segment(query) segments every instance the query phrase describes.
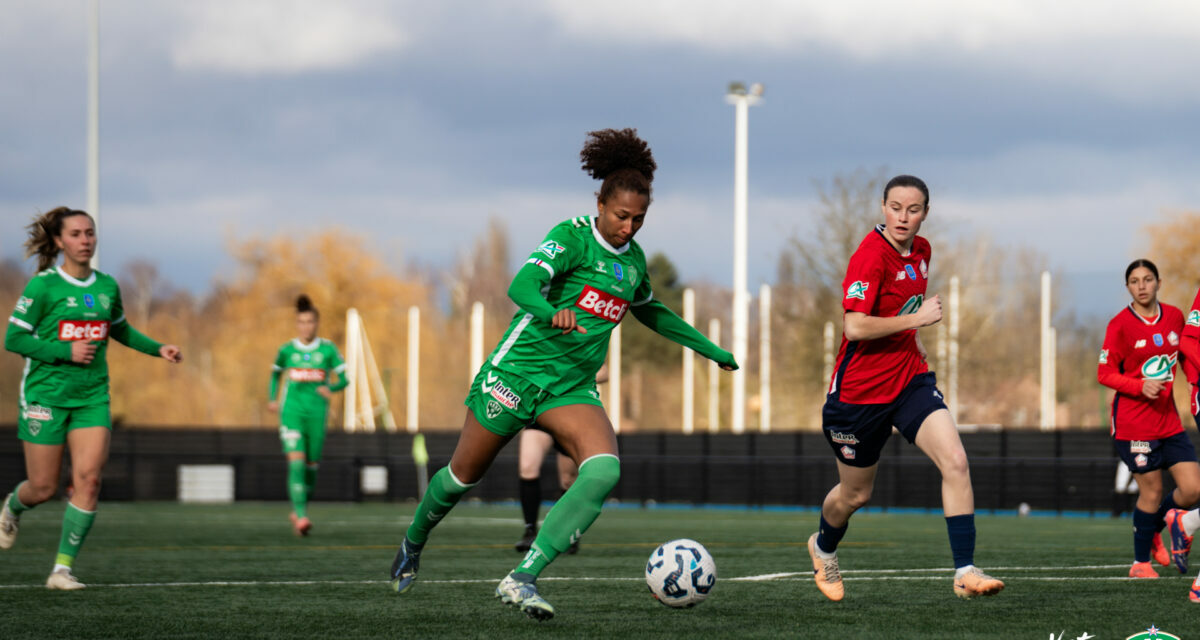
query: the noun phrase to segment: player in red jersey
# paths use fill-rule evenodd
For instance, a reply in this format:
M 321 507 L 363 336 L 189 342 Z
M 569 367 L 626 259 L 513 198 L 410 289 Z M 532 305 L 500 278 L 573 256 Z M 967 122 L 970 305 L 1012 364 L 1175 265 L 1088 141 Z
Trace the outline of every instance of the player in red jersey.
M 844 328 L 837 364 L 823 410 L 823 431 L 837 458 L 839 483 L 829 491 L 822 505 L 819 528 L 807 541 L 818 588 L 832 601 L 845 596 L 836 553 L 838 543 L 845 534 L 850 516 L 867 503 L 873 490 L 880 453 L 894 425 L 909 442 L 915 444 L 935 463 L 942 475 L 943 506 L 956 570 L 953 589 L 960 598 L 997 594 L 1005 585 L 974 567 L 975 531 L 973 493 L 966 454 L 953 421 L 926 363 L 926 354 L 916 330 L 940 321 L 942 313 L 939 296 L 926 299 L 931 251 L 929 242 L 917 234 L 929 213 L 929 191 L 922 179 L 902 174 L 886 184 L 881 207 L 885 220 L 867 235 L 851 258 L 843 284 Z
M 1200 497 L 1200 469 L 1195 450 L 1181 423 L 1172 393 L 1175 367 L 1182 352 L 1187 376 L 1194 381 L 1196 361 L 1192 361 L 1180 347 L 1184 330 L 1184 318 L 1179 309 L 1159 302 L 1157 298 L 1160 282 L 1157 268 L 1150 260 L 1139 259 L 1128 265 L 1125 282 L 1133 300 L 1108 323 L 1097 374 L 1100 383 L 1115 390 L 1111 411 L 1111 433 L 1116 451 L 1135 479 L 1140 491 L 1134 511 L 1134 561 L 1128 576 L 1136 578 L 1157 578 L 1158 574 L 1150 563 L 1151 555 L 1160 565 L 1169 566 L 1171 558 L 1162 541 L 1160 533 L 1166 525 L 1165 516 L 1172 509 L 1192 506 Z M 1162 469 L 1168 470 L 1178 487 L 1163 497 Z

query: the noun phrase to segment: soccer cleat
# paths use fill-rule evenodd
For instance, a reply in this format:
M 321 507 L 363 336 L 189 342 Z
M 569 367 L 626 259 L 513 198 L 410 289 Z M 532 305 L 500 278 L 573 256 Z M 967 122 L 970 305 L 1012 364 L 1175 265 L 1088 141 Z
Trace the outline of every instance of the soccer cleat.
M 72 574 L 69 569 L 61 568 L 52 572 L 48 578 L 46 584 L 46 588 L 54 590 L 77 590 L 85 588 L 85 585 L 77 580 Z
M 827 559 L 819 557 L 816 552 L 817 533 L 813 533 L 808 540 L 808 549 L 813 565 L 814 578 L 817 585 L 822 594 L 832 601 L 841 601 L 844 596 L 844 587 L 840 573 L 838 562 L 836 554 Z
M 955 577 L 953 589 L 956 596 L 967 599 L 977 596 L 988 596 L 997 594 L 1006 586 L 1003 582 L 984 573 L 976 567 L 972 567 L 960 577 Z
M 1130 578 L 1145 579 L 1156 579 L 1160 577 L 1149 561 L 1145 562 L 1134 562 L 1131 567 L 1128 574 Z
M 308 535 L 312 527 L 311 519 L 304 517 L 302 518 L 297 518 L 293 524 L 295 532 L 297 536 L 304 537 Z
M 574 555 L 578 553 L 580 547 L 579 538 L 574 539 L 566 550 L 565 553 L 570 555 Z
M 1188 556 L 1193 540 L 1193 536 L 1187 534 L 1180 519 L 1186 512 L 1181 509 L 1170 509 L 1166 515 L 1165 519 L 1171 542 L 1171 557 L 1177 569 L 1183 574 L 1187 573 L 1189 563 Z M 0 520 L 0 527 L 4 526 L 2 520 Z M 0 540 L 0 546 L 2 546 L 2 540 Z
M 1200 576 L 1199 574 L 1192 584 L 1189 594 L 1189 599 L 1191 602 L 1200 604 Z
M 18 518 L 10 509 L 8 505 L 11 494 L 4 499 L 3 505 L 0 509 L 0 549 L 8 549 L 12 547 L 15 541 L 18 531 Z
M 515 550 L 523 553 L 528 552 L 536 538 L 537 532 L 537 526 L 533 524 L 526 524 L 523 536 L 514 546 Z
M 1152 537 L 1151 548 L 1151 555 L 1153 560 L 1158 564 L 1165 567 L 1171 566 L 1171 555 L 1165 547 L 1162 540 L 1161 533 L 1157 533 Z
M 410 589 L 417 575 L 419 564 L 419 551 L 415 552 L 410 549 L 408 540 L 405 538 L 396 554 L 391 570 L 391 588 L 399 594 L 403 594 Z
M 504 603 L 516 606 L 519 610 L 531 618 L 541 621 L 549 619 L 555 614 L 554 608 L 543 598 L 539 594 L 535 582 L 523 582 L 514 578 L 514 574 L 510 573 L 499 583 L 494 594 Z

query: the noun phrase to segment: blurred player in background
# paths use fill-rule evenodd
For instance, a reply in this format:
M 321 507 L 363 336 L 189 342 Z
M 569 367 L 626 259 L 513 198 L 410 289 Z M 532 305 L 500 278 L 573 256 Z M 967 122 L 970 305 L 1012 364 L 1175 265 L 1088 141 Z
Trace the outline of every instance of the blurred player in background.
M 23 442 L 27 476 L 5 499 L 0 511 L 0 550 L 13 547 L 21 514 L 52 498 L 57 491 L 65 444 L 71 450 L 73 494 L 66 506 L 57 558 L 46 584 L 49 589 L 72 590 L 85 588 L 72 574 L 72 565 L 95 519 L 103 467 L 107 460 L 111 426 L 107 349 L 109 337 L 140 352 L 178 363 L 183 359 L 179 347 L 161 344 L 136 331 L 126 320 L 119 286 L 114 278 L 89 266 L 97 244 L 94 220 L 83 211 L 60 207 L 38 216 L 28 228 L 25 257 L 38 256 L 38 272 L 19 297 L 5 335 L 5 348 L 26 358 L 25 374 L 21 384 L 18 436 Z M 62 265 L 54 265 L 60 252 L 63 256 Z
M 1189 396 L 1192 415 L 1200 426 L 1200 292 L 1198 292 L 1186 317 L 1179 346 L 1183 359 L 1183 369 L 1189 382 Z M 1170 535 L 1172 560 L 1181 573 L 1186 573 L 1188 568 L 1188 558 L 1194 534 L 1200 527 L 1200 510 L 1171 509 L 1164 518 Z M 1191 586 L 1189 597 L 1192 602 L 1200 603 L 1200 575 Z
M 1166 525 L 1165 517 L 1170 510 L 1193 505 L 1200 496 L 1200 468 L 1194 447 L 1182 426 L 1172 392 L 1175 368 L 1181 354 L 1180 345 L 1184 328 L 1184 318 L 1179 308 L 1160 303 L 1157 297 L 1160 281 L 1157 267 L 1150 260 L 1138 259 L 1126 268 L 1125 282 L 1133 301 L 1109 321 L 1099 359 L 1097 378 L 1100 383 L 1115 390 L 1111 410 L 1111 432 L 1116 452 L 1132 474 L 1138 486 L 1138 498 L 1133 512 L 1134 534 L 1134 560 L 1128 575 L 1134 578 L 1159 578 L 1150 562 L 1151 558 L 1163 566 L 1171 565 L 1171 556 L 1164 546 L 1160 533 Z M 1163 497 L 1162 469 L 1169 470 L 1178 488 Z M 1197 361 L 1190 361 L 1184 353 L 1184 368 L 1194 380 Z
M 301 294 L 296 301 L 296 317 L 297 337 L 280 348 L 271 373 L 268 408 L 273 412 L 281 412 L 280 436 L 288 464 L 287 487 L 293 510 L 289 516 L 295 533 L 300 536 L 308 535 L 312 525 L 306 508 L 313 491 L 324 442 L 331 393 L 344 389 L 348 384 L 343 358 L 332 341 L 317 337 L 319 313 L 308 296 Z M 338 382 L 332 381 L 336 374 Z
M 518 552 L 527 552 L 536 538 L 538 527 L 538 517 L 542 500 L 541 481 L 541 469 L 545 458 L 552 448 L 557 452 L 556 456 L 559 485 L 562 492 L 567 491 L 579 473 L 574 462 L 548 432 L 534 422 L 521 431 L 519 438 L 519 452 L 518 459 L 520 486 L 520 498 L 525 527 L 523 536 L 514 546 Z M 608 380 L 607 363 L 597 373 L 595 380 L 597 384 L 602 384 Z M 572 554 L 578 553 L 580 539 L 576 538 L 565 553 Z
M 974 567 L 975 533 L 973 494 L 967 457 L 954 422 L 926 362 L 926 352 L 916 330 L 942 320 L 940 297 L 925 298 L 928 283 L 931 248 L 926 239 L 917 235 L 929 212 L 929 191 L 923 180 L 903 174 L 888 181 L 880 204 L 885 221 L 869 233 L 851 257 L 843 285 L 844 326 L 841 346 L 823 410 L 823 431 L 836 456 L 839 481 L 823 501 L 818 530 L 807 542 L 817 585 L 826 598 L 837 601 L 845 596 L 835 549 L 845 534 L 852 514 L 868 502 L 874 486 L 880 453 L 894 426 L 907 441 L 913 443 L 935 463 L 942 475 L 943 508 L 956 571 L 952 591 L 963 598 L 998 593 L 1005 585 Z
M 616 436 L 596 390 L 595 378 L 607 355 L 610 333 L 630 310 L 647 327 L 733 370 L 738 366 L 730 353 L 719 348 L 654 298 L 643 251 L 633 238 L 642 225 L 651 199 L 651 182 L 656 166 L 647 144 L 631 129 L 590 132 L 581 154 L 584 171 L 603 182 L 596 196 L 597 217 L 581 216 L 556 225 L 515 276 L 507 293 L 519 307 L 504 337 L 477 374 L 465 403 L 469 407 L 461 435 L 449 465 L 435 473 L 398 551 L 391 572 L 391 586 L 398 594 L 408 591 L 416 577 L 420 554 L 432 529 L 481 478 L 505 443 L 535 420 L 555 439 L 578 465 L 578 478 L 549 512 L 525 559 L 497 586 L 496 597 L 536 619 L 552 618 L 555 609 L 539 595 L 535 582 L 540 573 L 593 523 L 620 475 Z

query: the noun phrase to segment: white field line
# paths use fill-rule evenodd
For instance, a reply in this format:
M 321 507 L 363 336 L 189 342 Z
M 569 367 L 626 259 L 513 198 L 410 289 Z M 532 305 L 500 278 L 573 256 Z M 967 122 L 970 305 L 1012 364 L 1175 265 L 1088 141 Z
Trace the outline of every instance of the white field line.
M 386 585 L 387 580 L 276 580 L 272 581 L 205 581 L 142 583 L 90 583 L 87 588 L 160 588 L 298 586 L 353 585 Z M 921 568 L 917 569 L 892 569 L 843 571 L 846 581 L 880 581 L 947 580 L 954 570 L 946 568 Z M 1031 571 L 1088 571 L 1126 569 L 1128 564 L 1112 565 L 1090 565 L 1059 567 L 1001 567 L 988 570 L 994 573 Z M 730 582 L 793 581 L 806 581 L 811 579 L 811 572 L 788 572 L 736 577 L 722 579 Z M 642 577 L 542 577 L 540 581 L 601 582 L 632 582 L 641 581 Z M 423 580 L 421 584 L 491 584 L 497 581 L 493 578 L 481 579 L 461 579 Z M 1058 581 L 1079 580 L 1081 577 L 1059 576 L 1029 576 L 1016 579 L 1022 582 L 1037 581 Z M 0 584 L 0 590 L 45 588 L 40 584 Z M 1088 580 L 1132 581 L 1137 579 L 1119 576 L 1088 576 Z M 896 575 L 901 574 L 923 574 L 937 571 L 937 575 Z M 1010 576 L 999 575 L 1014 580 Z

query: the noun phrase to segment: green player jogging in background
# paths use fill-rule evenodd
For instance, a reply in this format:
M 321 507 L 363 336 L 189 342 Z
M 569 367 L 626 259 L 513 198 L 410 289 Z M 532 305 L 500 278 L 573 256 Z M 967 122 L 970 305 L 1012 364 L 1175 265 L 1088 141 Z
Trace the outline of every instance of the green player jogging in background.
M 539 593 L 535 582 L 543 570 L 591 526 L 620 476 L 616 436 L 596 390 L 596 375 L 607 355 L 611 332 L 628 312 L 654 331 L 717 362 L 727 371 L 738 368 L 732 355 L 711 342 L 654 297 L 643 251 L 633 238 L 643 224 L 651 198 L 651 183 L 656 164 L 646 143 L 631 129 L 590 132 L 580 155 L 585 172 L 604 182 L 596 196 L 597 217 L 581 216 L 555 225 L 513 279 L 507 294 L 519 307 L 504 337 L 478 371 L 465 402 L 468 408 L 460 438 L 449 464 L 433 476 L 396 555 L 391 572 L 391 588 L 402 595 L 413 586 L 422 551 L 433 528 L 481 478 L 505 444 L 532 422 L 547 431 L 577 464 L 579 476 L 548 513 L 523 561 L 496 586 L 495 597 L 540 621 L 554 616 L 554 609 Z
M 294 510 L 289 516 L 296 536 L 306 536 L 313 526 L 306 510 L 313 491 L 324 442 L 331 393 L 344 389 L 348 384 L 344 361 L 333 342 L 317 337 L 319 313 L 307 295 L 301 294 L 296 301 L 298 337 L 286 343 L 280 349 L 271 372 L 269 410 L 281 413 L 280 439 L 288 462 L 287 489 Z M 339 379 L 336 383 L 330 381 L 336 373 Z M 281 376 L 284 381 L 280 400 Z
M 125 318 L 120 290 L 115 279 L 89 266 L 96 247 L 95 221 L 86 212 L 59 207 L 36 218 L 29 228 L 25 257 L 38 256 L 38 271 L 18 299 L 6 331 L 4 348 L 27 358 L 20 391 L 18 437 L 23 440 L 27 477 L 0 504 L 0 549 L 12 548 L 18 532 L 19 517 L 25 512 L 53 497 L 57 490 L 65 444 L 70 450 L 74 492 L 66 506 L 57 558 L 45 586 L 59 590 L 76 590 L 86 587 L 72 575 L 72 565 L 95 519 L 103 467 L 107 460 L 111 431 L 109 380 L 106 356 L 109 337 L 140 352 L 178 363 L 183 359 L 178 346 L 161 344 L 136 331 Z M 65 258 L 59 267 L 54 264 L 60 251 Z

